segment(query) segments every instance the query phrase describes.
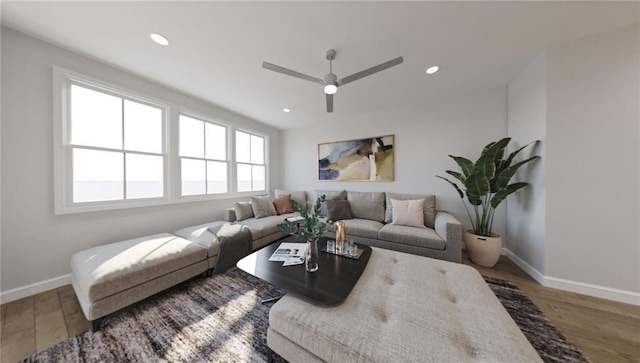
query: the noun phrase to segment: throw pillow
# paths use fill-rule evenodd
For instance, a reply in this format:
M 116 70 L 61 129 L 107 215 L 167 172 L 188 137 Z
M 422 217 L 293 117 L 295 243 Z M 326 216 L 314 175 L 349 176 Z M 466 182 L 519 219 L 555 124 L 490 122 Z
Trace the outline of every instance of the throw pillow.
M 345 200 L 326 200 L 327 210 L 327 218 L 334 221 L 342 220 L 347 219 L 352 219 L 352 217 L 349 206 L 349 202 Z
M 291 200 L 291 196 L 290 194 L 286 194 L 279 197 L 274 198 L 273 201 L 274 206 L 278 215 L 284 214 L 287 213 L 293 213 L 294 211 L 293 207 L 290 200 Z
M 324 194 L 325 196 L 325 200 L 347 200 L 347 192 L 344 190 L 339 191 L 321 190 L 316 190 L 316 196 Z M 325 217 L 327 216 L 327 207 L 326 202 L 323 202 L 320 210 L 319 215 Z
M 424 199 L 412 200 L 402 200 L 390 199 L 393 207 L 393 219 L 392 224 L 397 225 L 401 225 L 422 228 L 426 228 L 424 225 Z
M 289 194 L 291 195 L 290 199 L 295 201 L 297 203 L 302 207 L 307 207 L 307 202 L 306 201 L 307 195 L 306 191 L 286 191 L 278 189 L 276 189 L 275 192 L 275 197 L 279 197 L 284 195 Z
M 252 204 L 249 202 L 235 202 L 233 208 L 235 213 L 236 219 L 236 221 L 241 221 L 250 218 L 254 217 L 254 213 L 253 211 Z
M 273 202 L 269 196 L 265 196 L 263 197 L 250 197 L 252 208 L 256 219 L 263 218 L 269 216 L 277 215 Z

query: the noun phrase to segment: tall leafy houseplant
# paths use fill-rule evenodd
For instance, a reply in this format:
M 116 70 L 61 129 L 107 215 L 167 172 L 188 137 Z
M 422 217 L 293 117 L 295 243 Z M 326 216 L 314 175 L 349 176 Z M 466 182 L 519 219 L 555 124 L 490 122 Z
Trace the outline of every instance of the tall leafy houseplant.
M 511 153 L 505 158 L 505 150 L 512 138 L 504 138 L 498 141 L 490 143 L 484 147 L 480 156 L 475 163 L 464 157 L 449 155 L 457 164 L 462 172 L 449 170 L 445 172 L 455 178 L 457 182 L 452 181 L 444 177 L 437 175 L 437 177 L 445 180 L 453 186 L 461 198 L 472 225 L 474 235 L 493 237 L 492 228 L 496 208 L 510 195 L 521 189 L 530 184 L 525 182 L 508 183 L 520 167 L 540 157 L 534 156 L 518 162 L 514 163 L 514 159 L 517 154 L 527 147 L 539 141 L 534 141 Z M 464 200 L 465 196 L 474 213 L 473 218 Z
M 280 230 L 291 234 L 298 239 L 307 241 L 307 251 L 305 261 L 305 267 L 308 272 L 315 272 L 318 268 L 318 255 L 317 242 L 320 237 L 322 237 L 328 226 L 334 223 L 329 219 L 326 223 L 320 219 L 320 210 L 322 204 L 327 197 L 323 194 L 318 196 L 311 211 L 308 211 L 306 207 L 300 205 L 291 198 L 291 203 L 295 211 L 299 213 L 303 220 L 295 222 L 287 222 L 277 225 Z

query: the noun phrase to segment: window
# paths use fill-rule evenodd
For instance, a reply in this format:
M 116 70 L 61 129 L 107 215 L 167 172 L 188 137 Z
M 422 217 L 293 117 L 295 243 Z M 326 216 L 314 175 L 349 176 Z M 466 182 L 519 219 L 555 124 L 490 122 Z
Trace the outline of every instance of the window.
M 161 198 L 165 196 L 165 159 L 163 138 L 164 132 L 164 107 L 71 81 L 68 90 L 68 104 L 66 125 L 68 130 L 67 146 L 69 150 L 67 160 L 71 183 L 67 183 L 66 188 L 71 190 L 66 204 L 74 205 L 93 202 L 121 201 L 154 198 Z
M 265 146 L 264 137 L 259 136 L 240 131 L 236 131 L 235 135 L 237 190 L 239 192 L 262 191 L 266 191 L 266 176 L 265 153 Z
M 227 193 L 228 189 L 227 168 L 227 128 L 210 122 L 180 114 L 179 121 L 182 192 L 182 196 Z

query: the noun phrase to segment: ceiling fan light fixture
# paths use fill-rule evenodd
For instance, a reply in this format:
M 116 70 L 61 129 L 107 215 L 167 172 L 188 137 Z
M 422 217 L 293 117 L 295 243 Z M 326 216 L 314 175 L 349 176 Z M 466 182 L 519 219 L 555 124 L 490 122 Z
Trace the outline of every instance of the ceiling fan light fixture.
M 151 39 L 156 43 L 163 46 L 167 46 L 169 44 L 169 40 L 167 38 L 160 34 L 156 33 L 151 33 L 150 36 Z
M 326 85 L 325 84 L 324 90 L 325 94 L 333 95 L 334 94 L 337 92 L 337 84 L 335 83 L 331 83 Z
M 426 73 L 430 75 L 436 73 L 439 69 L 439 67 L 437 66 L 432 66 L 428 68 L 427 67 Z

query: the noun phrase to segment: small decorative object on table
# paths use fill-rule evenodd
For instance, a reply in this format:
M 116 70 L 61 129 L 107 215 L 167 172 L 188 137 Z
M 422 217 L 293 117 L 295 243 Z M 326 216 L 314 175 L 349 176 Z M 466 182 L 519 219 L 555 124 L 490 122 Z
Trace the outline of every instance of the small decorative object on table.
M 314 272 L 318 270 L 318 254 L 317 241 L 322 236 L 329 225 L 334 224 L 330 219 L 326 222 L 321 221 L 319 216 L 321 204 L 327 197 L 323 194 L 318 196 L 311 211 L 308 211 L 305 206 L 299 205 L 295 200 L 291 199 L 291 203 L 295 211 L 299 213 L 302 219 L 295 223 L 287 222 L 278 225 L 278 229 L 291 234 L 298 239 L 307 241 L 307 248 L 305 262 L 305 267 L 308 272 Z

